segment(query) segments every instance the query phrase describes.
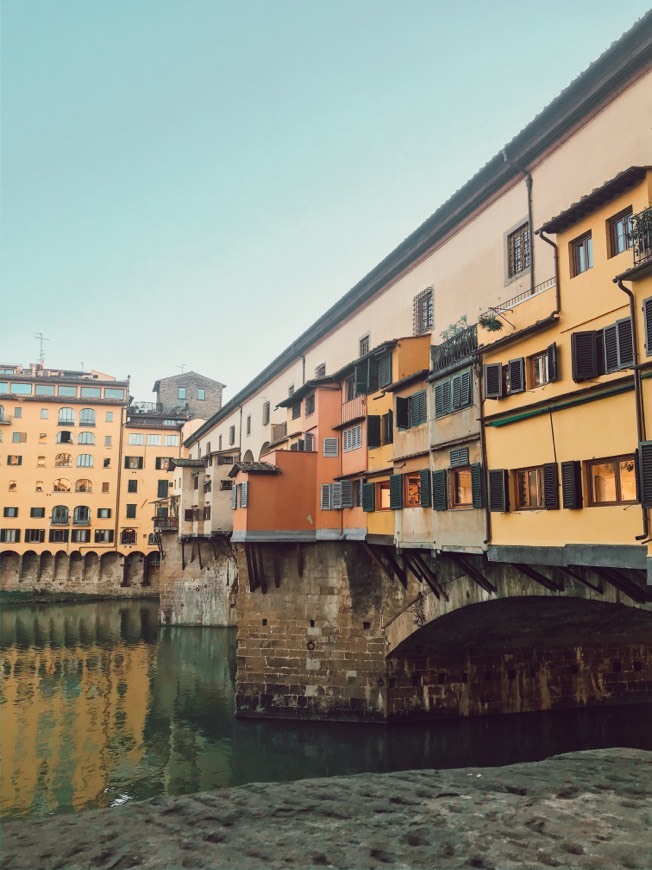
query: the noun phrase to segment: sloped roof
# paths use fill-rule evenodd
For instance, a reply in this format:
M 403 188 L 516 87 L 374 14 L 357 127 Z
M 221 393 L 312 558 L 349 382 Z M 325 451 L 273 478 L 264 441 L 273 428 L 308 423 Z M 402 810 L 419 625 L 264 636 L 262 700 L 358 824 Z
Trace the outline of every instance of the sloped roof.
M 276 474 L 280 473 L 280 469 L 278 466 L 265 462 L 256 461 L 252 462 L 238 462 L 233 465 L 229 473 L 229 477 L 235 477 L 240 470 L 249 474 Z
M 195 468 L 205 467 L 205 462 L 201 459 L 177 458 L 172 457 L 170 460 L 171 467 L 197 467 Z

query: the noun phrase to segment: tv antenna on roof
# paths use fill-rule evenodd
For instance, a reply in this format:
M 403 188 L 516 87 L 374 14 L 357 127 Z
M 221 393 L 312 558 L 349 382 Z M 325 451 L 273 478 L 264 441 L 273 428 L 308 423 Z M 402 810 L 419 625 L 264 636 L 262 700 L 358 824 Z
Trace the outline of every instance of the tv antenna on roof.
M 49 341 L 41 332 L 33 334 L 35 335 L 33 336 L 39 340 L 39 363 L 43 366 L 45 361 L 44 358 L 44 342 Z
M 184 363 L 184 364 L 177 365 L 176 368 L 180 369 L 182 374 L 184 373 L 185 368 L 187 364 Z

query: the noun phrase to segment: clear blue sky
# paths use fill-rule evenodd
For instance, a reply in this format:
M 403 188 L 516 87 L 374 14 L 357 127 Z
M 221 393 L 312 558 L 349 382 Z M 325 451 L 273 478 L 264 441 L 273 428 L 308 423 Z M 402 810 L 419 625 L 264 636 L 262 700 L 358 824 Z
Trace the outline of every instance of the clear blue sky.
M 427 217 L 649 8 L 647 0 L 490 0 L 321 0 L 2 0 L 2 323 L 0 363 L 27 363 L 39 356 L 34 331 L 46 334 L 46 365 L 98 369 L 132 379 L 135 397 L 148 400 L 154 379 L 178 373 L 181 364 L 226 383 L 228 399 Z

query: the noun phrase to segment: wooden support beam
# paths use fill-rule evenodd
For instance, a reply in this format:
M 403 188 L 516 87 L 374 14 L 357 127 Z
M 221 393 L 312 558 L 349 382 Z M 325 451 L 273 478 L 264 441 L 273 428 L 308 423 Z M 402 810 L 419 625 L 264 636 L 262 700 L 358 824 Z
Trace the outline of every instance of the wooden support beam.
M 404 551 L 403 556 L 406 563 L 412 572 L 420 582 L 425 583 L 431 590 L 438 600 L 442 597 L 441 590 L 438 583 L 433 583 L 425 568 L 419 559 L 417 554 L 409 551 Z
M 185 539 L 181 539 L 182 559 L 182 570 L 185 570 L 186 565 L 185 554 Z
M 551 591 L 564 591 L 564 585 L 563 581 L 556 581 L 552 580 L 531 566 L 529 565 L 518 563 L 512 563 L 514 567 L 539 584 Z
M 203 570 L 203 565 L 201 553 L 201 541 L 199 538 L 197 541 L 197 552 L 200 569 Z
M 618 569 L 599 566 L 591 566 L 591 570 L 610 583 L 617 589 L 627 595 L 634 601 L 638 603 L 643 603 L 652 599 L 652 592 L 648 592 L 646 588 L 640 587 Z
M 372 559 L 392 582 L 395 580 L 395 573 L 386 566 L 381 559 L 380 556 L 375 553 L 373 548 L 365 541 L 363 541 L 362 545 L 365 550 Z
M 557 566 L 558 570 L 565 574 L 572 579 L 586 586 L 601 595 L 604 595 L 604 587 L 602 582 L 595 584 L 581 576 L 576 567 L 562 566 Z
M 262 594 L 267 594 L 267 585 L 264 568 L 263 548 L 262 544 L 256 544 L 252 545 L 253 549 L 253 558 L 256 563 L 257 574 Z
M 396 575 L 403 587 L 407 590 L 407 574 L 403 566 L 399 562 L 394 553 L 392 548 L 388 546 L 385 548 L 385 555 L 390 566 Z
M 452 559 L 460 568 L 484 590 L 491 594 L 495 594 L 497 590 L 495 585 L 485 577 L 479 569 L 465 559 L 460 553 L 448 552 L 445 554 Z
M 276 588 L 280 588 L 281 582 L 281 577 L 280 564 L 279 560 L 277 546 L 272 544 L 272 558 L 274 574 L 274 580 Z
M 424 574 L 426 582 L 433 591 L 439 597 L 443 597 L 445 601 L 449 600 L 448 596 L 441 584 L 439 583 L 438 578 L 434 571 L 430 568 L 418 552 L 417 552 L 414 556 L 415 561 L 419 564 Z
M 297 569 L 299 578 L 303 578 L 304 564 L 303 552 L 301 543 L 297 543 Z
M 252 558 L 251 545 L 247 543 L 244 543 L 246 560 L 247 562 L 247 568 L 249 579 L 249 589 L 252 593 L 257 587 L 257 577 L 254 563 Z

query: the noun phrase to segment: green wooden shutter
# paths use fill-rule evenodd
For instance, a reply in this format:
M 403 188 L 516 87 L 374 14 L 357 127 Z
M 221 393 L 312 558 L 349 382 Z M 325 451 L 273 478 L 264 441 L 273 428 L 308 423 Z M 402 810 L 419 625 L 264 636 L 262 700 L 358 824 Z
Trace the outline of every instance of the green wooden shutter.
M 167 480 L 159 480 L 157 490 L 157 498 L 167 498 L 169 485 Z
M 435 384 L 434 392 L 435 400 L 435 416 L 438 417 L 442 416 L 444 414 L 443 393 L 443 383 Z
M 643 507 L 648 508 L 652 507 L 652 441 L 640 442 L 638 448 L 638 468 L 639 472 L 638 476 L 639 482 L 640 501 Z
M 442 384 L 442 393 L 443 413 L 444 415 L 448 414 L 452 412 L 452 390 L 451 379 Z
M 368 393 L 368 368 L 367 361 L 366 361 L 355 366 L 354 372 L 355 386 L 355 395 L 361 395 Z
M 460 375 L 461 385 L 461 402 L 460 406 L 463 408 L 469 406 L 472 402 L 472 376 L 471 371 L 465 371 Z
M 581 509 L 583 504 L 582 491 L 581 461 L 567 461 L 561 463 L 562 495 L 562 504 L 565 509 Z
M 362 507 L 365 512 L 374 512 L 375 508 L 375 487 L 373 483 L 362 483 Z
M 652 297 L 643 300 L 644 327 L 645 337 L 645 351 L 648 356 L 652 355 Z
M 433 509 L 439 511 L 447 510 L 447 473 L 445 469 L 441 469 L 432 472 Z
M 618 339 L 618 368 L 626 368 L 634 365 L 633 336 L 631 319 L 628 317 L 616 321 L 616 328 Z
M 469 463 L 469 447 L 463 447 L 461 448 L 455 448 L 450 450 L 450 467 L 458 467 L 467 466 Z
M 482 472 L 482 465 L 479 463 L 475 463 L 470 466 L 472 487 L 472 500 L 473 508 L 484 508 L 484 492 Z
M 405 429 L 409 428 L 409 400 L 406 398 L 396 397 L 396 424 L 399 429 Z
M 383 415 L 383 427 L 384 443 L 389 444 L 393 443 L 393 412 L 390 410 L 387 414 Z
M 597 336 L 596 331 L 572 332 L 571 339 L 572 369 L 572 377 L 574 381 L 579 382 L 597 377 L 599 370 Z
M 420 477 L 420 506 L 425 508 L 430 507 L 431 503 L 430 470 L 425 469 L 419 471 Z
M 390 491 L 390 509 L 394 510 L 401 509 L 403 505 L 403 474 L 394 474 L 389 477 Z
M 427 406 L 426 391 L 423 390 L 413 396 L 413 403 L 416 409 L 417 422 L 411 425 L 419 425 L 427 421 Z
M 368 449 L 374 449 L 381 446 L 381 417 L 378 415 L 372 415 L 367 418 L 367 445 Z
M 493 363 L 491 364 L 485 364 L 483 368 L 484 378 L 484 392 L 485 398 L 500 398 L 504 395 L 503 382 L 503 371 L 501 363 Z
M 373 358 L 369 358 L 367 362 L 368 364 L 367 387 L 367 392 L 372 393 L 378 391 L 378 370 L 377 363 Z
M 607 373 L 615 371 L 619 368 L 618 351 L 618 334 L 617 325 L 613 324 L 603 329 L 604 352 L 605 370 Z
M 552 343 L 546 350 L 548 370 L 548 377 L 550 382 L 555 382 L 558 378 L 557 348 L 556 343 Z
M 460 409 L 461 405 L 461 375 L 456 375 L 451 379 L 452 405 L 452 410 L 454 411 Z
M 383 388 L 389 385 L 392 380 L 392 359 L 391 354 L 387 354 L 380 359 L 378 363 L 378 386 Z
M 525 363 L 524 358 L 519 358 L 508 361 L 509 389 L 510 394 L 514 394 L 522 392 L 525 390 Z
M 544 505 L 547 510 L 559 510 L 559 489 L 558 468 L 557 463 L 547 463 L 543 465 L 543 487 Z
M 495 470 L 489 470 L 488 475 L 488 496 L 489 510 L 493 512 L 508 512 L 508 472 L 502 468 Z

